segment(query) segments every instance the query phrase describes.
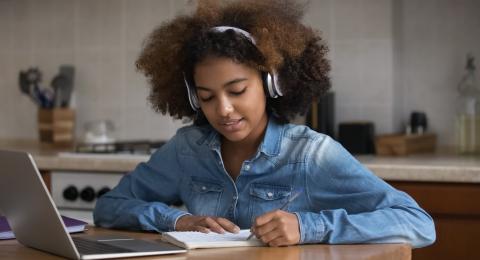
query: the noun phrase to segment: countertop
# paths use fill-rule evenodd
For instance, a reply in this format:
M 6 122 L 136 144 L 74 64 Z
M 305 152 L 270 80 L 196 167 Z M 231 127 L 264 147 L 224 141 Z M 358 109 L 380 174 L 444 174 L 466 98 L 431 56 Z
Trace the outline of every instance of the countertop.
M 401 157 L 392 157 L 369 155 L 363 155 L 355 156 L 360 162 L 382 179 L 392 181 L 448 182 L 467 183 L 480 183 L 480 156 L 467 156 L 443 151 L 430 154 L 420 154 Z M 141 155 L 120 155 L 74 154 L 71 147 L 60 148 L 45 144 L 41 144 L 36 141 L 22 140 L 0 140 L 0 149 L 26 151 L 32 154 L 39 169 L 43 171 L 70 171 L 101 172 L 127 172 L 133 170 L 138 163 L 148 160 L 149 156 Z
M 33 140 L 0 140 L 0 149 L 8 150 L 23 151 L 28 152 L 33 156 L 38 168 L 42 171 L 65 171 L 100 172 L 127 172 L 133 170 L 138 163 L 148 160 L 149 157 L 144 155 L 139 156 L 125 155 L 95 154 L 80 154 L 72 153 L 74 147 L 57 147 L 51 144 L 40 143 L 40 142 Z

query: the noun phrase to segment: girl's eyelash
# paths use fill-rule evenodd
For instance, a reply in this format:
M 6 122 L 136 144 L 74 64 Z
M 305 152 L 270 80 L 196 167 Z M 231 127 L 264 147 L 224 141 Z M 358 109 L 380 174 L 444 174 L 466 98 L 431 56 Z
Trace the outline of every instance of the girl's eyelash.
M 232 91 L 231 93 L 235 95 L 239 95 L 243 94 L 246 90 L 247 88 L 246 87 L 244 88 L 240 91 L 234 92 Z
M 241 95 L 242 94 L 246 91 L 247 87 L 246 87 L 240 91 L 236 92 L 232 91 L 230 93 L 237 96 L 237 95 Z M 201 102 L 207 102 L 211 100 L 212 98 L 213 100 L 213 96 L 209 96 L 211 97 L 203 98 L 199 98 L 203 101 Z
M 211 96 L 207 98 L 202 98 L 200 99 L 204 102 L 207 102 L 211 100 L 213 98 Z

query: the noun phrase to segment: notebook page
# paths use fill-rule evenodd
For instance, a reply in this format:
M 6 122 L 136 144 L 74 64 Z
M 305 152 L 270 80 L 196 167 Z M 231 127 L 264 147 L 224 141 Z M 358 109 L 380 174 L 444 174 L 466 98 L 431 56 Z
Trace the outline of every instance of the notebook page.
M 215 242 L 238 241 L 246 241 L 246 240 L 250 234 L 250 230 L 246 229 L 244 230 L 240 230 L 240 232 L 236 234 L 232 233 L 225 232 L 224 234 L 220 234 L 213 232 L 208 233 L 194 232 L 168 232 L 169 235 L 180 241 L 189 242 L 204 242 L 202 243 L 211 242 Z
M 212 232 L 208 233 L 194 232 L 167 232 L 162 234 L 166 241 L 189 249 L 200 248 L 232 247 L 253 246 L 260 246 L 264 244 L 261 241 L 255 238 L 248 240 L 247 239 L 250 234 L 250 230 L 246 229 L 236 234 L 227 232 L 223 234 L 220 234 Z

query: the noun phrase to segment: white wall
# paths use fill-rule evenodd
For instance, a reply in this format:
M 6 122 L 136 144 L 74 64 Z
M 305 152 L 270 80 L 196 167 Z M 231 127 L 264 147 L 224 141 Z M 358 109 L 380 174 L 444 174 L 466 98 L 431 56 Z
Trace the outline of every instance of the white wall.
M 454 145 L 454 124 L 456 100 L 457 93 L 456 88 L 464 72 L 467 51 L 472 53 L 476 56 L 477 74 L 480 68 L 480 1 L 474 0 L 403 0 L 396 4 L 394 24 L 395 32 L 395 54 L 397 62 L 395 69 L 395 87 L 397 100 L 395 110 L 399 119 L 408 119 L 409 114 L 413 110 L 426 111 L 429 121 L 429 128 L 439 135 L 439 142 L 444 145 Z M 398 119 L 395 123 L 400 123 Z
M 191 9 L 185 5 L 188 0 L 71 0 L 0 0 L 0 138 L 36 138 L 36 109 L 32 102 L 18 90 L 17 77 L 20 70 L 36 65 L 44 72 L 44 84 L 48 85 L 61 64 L 73 64 L 76 69 L 75 102 L 78 116 L 77 133 L 81 135 L 84 122 L 99 119 L 112 119 L 117 127 L 116 136 L 121 139 L 143 138 L 160 139 L 172 136 L 181 123 L 151 111 L 146 101 L 147 85 L 143 76 L 135 71 L 134 62 L 140 50 L 142 41 L 155 26 L 181 12 Z M 367 120 L 375 122 L 377 133 L 398 131 L 412 109 L 427 111 L 432 130 L 440 134 L 439 143 L 452 144 L 452 131 L 454 88 L 461 76 L 466 51 L 472 50 L 480 60 L 480 0 L 316 0 L 311 3 L 304 21 L 322 31 L 331 49 L 333 88 L 336 93 L 336 121 Z
M 336 122 L 366 120 L 374 122 L 377 133 L 384 133 L 393 131 L 393 57 L 392 0 L 323 0 L 321 1 L 311 1 L 311 6 L 305 18 L 306 23 L 323 32 L 330 48 L 330 55 L 332 66 L 332 88 L 335 93 Z

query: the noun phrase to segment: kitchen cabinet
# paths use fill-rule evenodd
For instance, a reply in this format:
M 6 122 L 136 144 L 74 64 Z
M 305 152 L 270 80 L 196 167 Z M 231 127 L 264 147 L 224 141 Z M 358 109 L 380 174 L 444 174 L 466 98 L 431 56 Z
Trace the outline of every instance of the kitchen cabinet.
M 389 183 L 398 189 L 406 192 L 412 196 L 433 218 L 436 226 L 437 238 L 436 242 L 431 246 L 413 250 L 412 255 L 414 260 L 431 259 L 441 260 L 444 259 L 480 259 L 480 216 L 480 184 L 476 183 L 450 183 L 426 182 L 390 181 Z

